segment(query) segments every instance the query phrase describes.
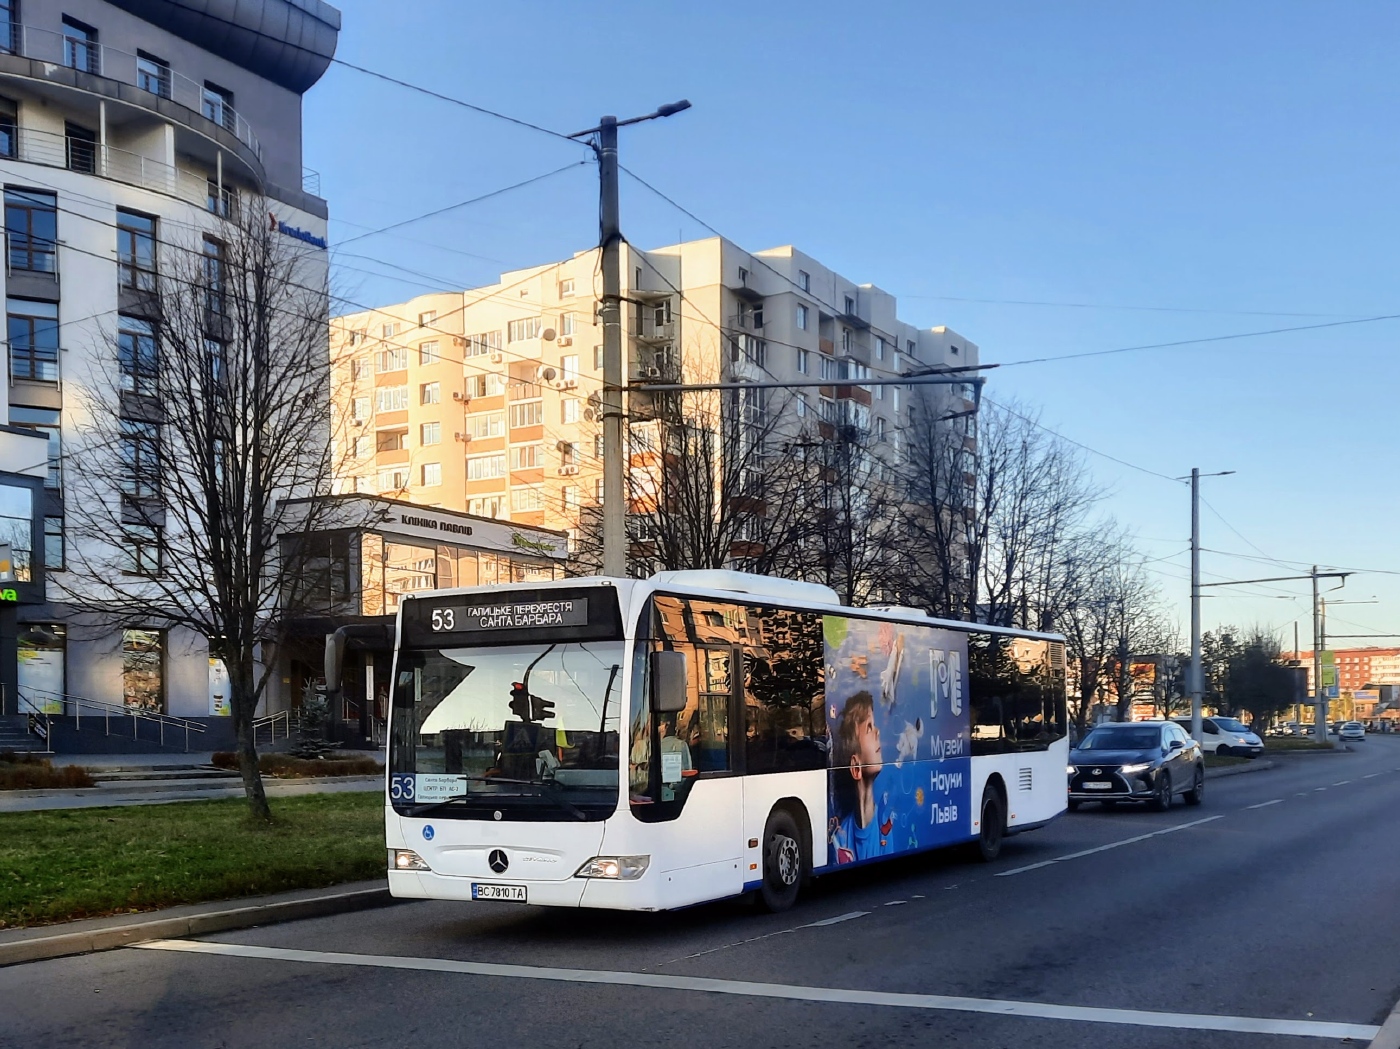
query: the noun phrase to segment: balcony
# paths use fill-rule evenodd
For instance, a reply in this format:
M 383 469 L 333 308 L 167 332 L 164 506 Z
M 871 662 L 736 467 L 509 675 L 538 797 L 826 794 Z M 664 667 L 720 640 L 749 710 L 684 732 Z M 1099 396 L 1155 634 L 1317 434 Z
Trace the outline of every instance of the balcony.
M 261 146 L 250 125 L 222 96 L 167 66 L 161 65 L 100 43 L 26 25 L 11 26 L 11 54 L 51 66 L 65 67 L 81 73 L 104 78 L 135 87 L 154 96 L 167 99 L 196 115 L 219 125 L 250 149 L 255 157 L 262 159 Z
M 0 156 L 51 167 L 75 170 L 146 189 L 166 193 L 198 206 L 207 206 L 211 190 L 206 176 L 165 164 L 140 154 L 109 145 L 94 144 L 56 133 L 21 127 L 11 141 L 11 150 L 7 155 L 0 149 Z
M 676 326 L 674 320 L 657 321 L 654 317 L 644 315 L 640 318 L 634 318 L 632 337 L 640 342 L 651 344 L 668 343 L 674 341 L 676 334 Z

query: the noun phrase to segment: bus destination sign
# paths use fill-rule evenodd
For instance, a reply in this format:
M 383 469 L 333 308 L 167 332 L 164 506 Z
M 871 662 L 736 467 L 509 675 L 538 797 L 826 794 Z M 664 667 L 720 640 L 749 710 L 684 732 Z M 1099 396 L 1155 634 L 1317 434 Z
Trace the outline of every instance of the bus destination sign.
M 431 607 L 429 611 L 429 625 L 433 632 L 466 632 L 580 626 L 589 624 L 587 598 L 565 598 L 561 599 L 487 603 Z

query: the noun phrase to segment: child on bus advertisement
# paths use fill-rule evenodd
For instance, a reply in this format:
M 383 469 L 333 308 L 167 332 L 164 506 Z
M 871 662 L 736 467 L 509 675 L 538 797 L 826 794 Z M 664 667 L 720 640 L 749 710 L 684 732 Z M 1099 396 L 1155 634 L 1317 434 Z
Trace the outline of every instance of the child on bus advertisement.
M 933 628 L 840 617 L 824 617 L 828 727 L 832 741 L 828 861 L 840 865 L 914 850 L 959 839 L 963 814 L 969 812 L 968 720 L 962 694 L 965 644 L 960 635 Z

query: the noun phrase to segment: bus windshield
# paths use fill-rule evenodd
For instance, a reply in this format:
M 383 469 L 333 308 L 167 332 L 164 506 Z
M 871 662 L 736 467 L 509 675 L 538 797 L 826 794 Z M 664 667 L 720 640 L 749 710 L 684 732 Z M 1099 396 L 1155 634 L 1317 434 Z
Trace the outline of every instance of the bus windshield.
M 541 643 L 500 647 L 402 650 L 396 672 L 390 739 L 390 798 L 396 810 L 405 815 L 421 814 L 427 806 L 439 808 L 444 817 L 541 820 L 604 819 L 615 810 L 618 794 L 623 645 L 622 641 Z

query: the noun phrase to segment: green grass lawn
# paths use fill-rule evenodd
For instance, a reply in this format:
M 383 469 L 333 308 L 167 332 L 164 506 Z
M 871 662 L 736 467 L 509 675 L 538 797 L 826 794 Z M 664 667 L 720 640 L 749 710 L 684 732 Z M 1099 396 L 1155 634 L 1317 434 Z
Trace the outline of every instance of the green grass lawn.
M 1208 753 L 1203 756 L 1206 768 L 1226 767 L 1245 764 L 1249 763 L 1252 759 L 1240 756 L 1220 755 L 1213 753 Z
M 271 800 L 275 823 L 268 828 L 249 821 L 245 800 L 227 799 L 152 805 L 0 814 L 0 929 L 329 885 L 381 876 L 386 868 L 382 795 L 375 793 L 337 793 Z
M 1321 745 L 1317 744 L 1312 736 L 1303 737 L 1289 736 L 1271 737 L 1264 739 L 1265 751 L 1266 755 L 1271 752 L 1306 751 L 1329 750 L 1335 748 L 1331 740 Z

